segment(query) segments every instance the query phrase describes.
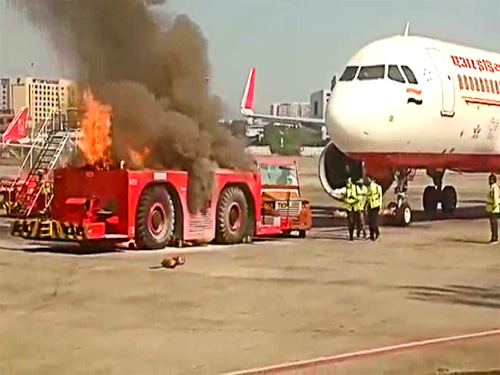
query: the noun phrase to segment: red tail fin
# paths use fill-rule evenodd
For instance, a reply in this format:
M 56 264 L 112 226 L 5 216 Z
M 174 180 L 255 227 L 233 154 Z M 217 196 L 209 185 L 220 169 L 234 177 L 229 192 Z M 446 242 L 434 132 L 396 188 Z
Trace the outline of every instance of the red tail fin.
M 253 113 L 254 94 L 255 86 L 255 68 L 251 68 L 248 77 L 247 82 L 243 96 L 241 104 L 241 111 L 243 115 L 248 115 Z
M 14 118 L 3 135 L 3 143 L 9 143 L 13 141 L 16 141 L 23 138 L 25 134 L 25 131 L 28 119 L 29 111 L 28 107 L 21 107 L 17 112 Z

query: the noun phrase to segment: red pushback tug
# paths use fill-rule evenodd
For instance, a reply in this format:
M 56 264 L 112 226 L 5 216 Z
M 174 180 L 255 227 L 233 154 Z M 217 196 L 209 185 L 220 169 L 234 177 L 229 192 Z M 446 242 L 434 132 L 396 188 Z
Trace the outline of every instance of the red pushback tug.
M 181 246 L 186 243 L 206 243 L 214 241 L 221 243 L 237 243 L 249 240 L 254 236 L 264 236 L 284 234 L 294 230 L 309 230 L 312 224 L 311 213 L 307 200 L 303 203 L 298 214 L 277 220 L 264 220 L 261 174 L 220 169 L 215 172 L 215 186 L 211 197 L 203 210 L 194 214 L 189 212 L 187 207 L 187 171 L 110 169 L 106 170 L 63 168 L 54 171 L 54 196 L 51 205 L 51 219 L 17 219 L 12 226 L 12 234 L 28 238 L 77 241 L 84 245 L 96 244 L 108 240 L 118 243 L 128 241 L 131 247 L 155 249 L 171 245 Z

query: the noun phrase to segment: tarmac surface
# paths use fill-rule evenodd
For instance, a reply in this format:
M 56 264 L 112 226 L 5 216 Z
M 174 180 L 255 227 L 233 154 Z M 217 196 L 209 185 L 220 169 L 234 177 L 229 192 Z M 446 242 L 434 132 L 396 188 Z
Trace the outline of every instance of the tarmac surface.
M 306 239 L 291 238 L 255 241 L 251 244 L 232 246 L 213 245 L 185 248 L 186 265 L 172 269 L 157 268 L 162 259 L 179 249 L 82 254 L 78 245 L 29 241 L 9 236 L 7 218 L 0 218 L 0 374 L 215 374 L 345 353 L 420 340 L 471 333 L 500 328 L 500 245 L 487 245 L 489 227 L 484 212 L 485 176 L 450 174 L 447 180 L 457 187 L 460 207 L 454 215 L 428 222 L 421 212 L 421 194 L 429 179 L 419 173 L 410 187 L 410 202 L 415 210 L 416 222 L 406 228 L 383 226 L 381 241 L 376 243 L 361 239 L 349 244 L 343 220 L 331 218 L 333 203 L 322 191 L 315 174 L 315 159 L 299 159 L 302 172 L 302 187 L 315 206 L 315 226 Z M 500 338 L 496 336 L 346 361 L 314 368 L 315 374 L 445 374 L 500 370 Z

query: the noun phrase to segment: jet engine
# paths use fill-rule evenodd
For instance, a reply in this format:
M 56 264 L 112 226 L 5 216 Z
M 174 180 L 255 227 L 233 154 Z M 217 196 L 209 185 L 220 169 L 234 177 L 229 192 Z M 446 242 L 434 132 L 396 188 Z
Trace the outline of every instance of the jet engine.
M 333 143 L 329 143 L 325 148 L 322 153 L 319 160 L 319 178 L 322 186 L 329 195 L 337 199 L 333 191 L 345 186 L 347 178 L 351 177 L 353 183 L 367 174 L 371 174 L 382 187 L 384 193 L 387 191 L 393 182 L 393 173 L 391 167 L 384 164 L 380 165 L 376 164 L 375 165 L 365 164 L 358 160 L 353 159 L 341 152 Z
M 322 186 L 327 193 L 335 198 L 333 193 L 334 189 L 345 187 L 347 178 L 350 177 L 355 181 L 363 176 L 363 170 L 361 162 L 350 158 L 340 151 L 333 143 L 329 143 L 324 149 L 319 160 L 319 178 Z

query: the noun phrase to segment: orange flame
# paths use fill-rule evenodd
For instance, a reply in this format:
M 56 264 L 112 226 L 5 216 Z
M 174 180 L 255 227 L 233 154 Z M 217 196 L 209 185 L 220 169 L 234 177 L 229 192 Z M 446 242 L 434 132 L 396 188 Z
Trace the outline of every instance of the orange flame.
M 150 149 L 146 146 L 143 151 L 138 151 L 128 147 L 128 151 L 130 159 L 132 163 L 135 167 L 144 167 L 146 159 L 150 153 Z
M 80 147 L 86 160 L 87 164 L 93 167 L 105 169 L 110 167 L 111 162 L 110 151 L 111 142 L 110 138 L 111 118 L 111 107 L 102 105 L 99 101 L 94 99 L 89 89 L 85 93 L 85 98 L 86 112 L 82 120 L 82 135 L 80 139 Z

